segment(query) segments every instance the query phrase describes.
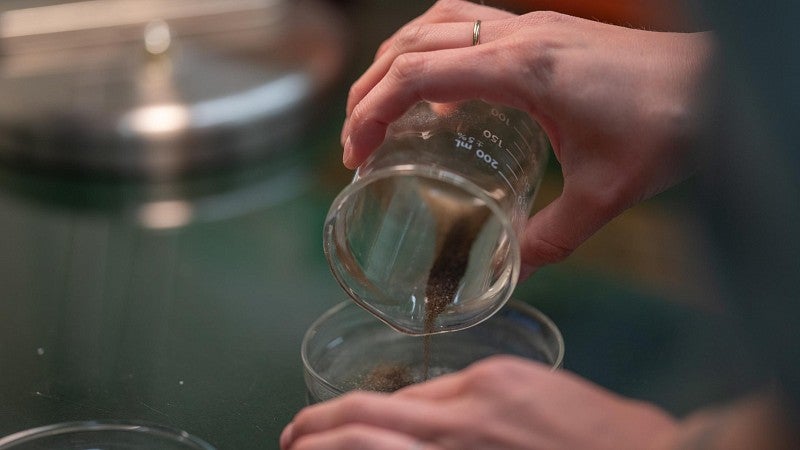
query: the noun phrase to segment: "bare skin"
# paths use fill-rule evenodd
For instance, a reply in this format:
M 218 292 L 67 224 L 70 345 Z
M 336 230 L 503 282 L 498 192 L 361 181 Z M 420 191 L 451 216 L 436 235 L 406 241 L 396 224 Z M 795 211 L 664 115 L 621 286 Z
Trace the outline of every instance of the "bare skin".
M 695 118 L 699 88 L 713 44 L 710 33 L 659 33 L 614 26 L 550 12 L 536 12 L 520 16 L 468 2 L 450 0 L 437 2 L 429 11 L 402 28 L 382 44 L 371 67 L 352 86 L 347 105 L 347 117 L 342 131 L 343 161 L 348 168 L 355 168 L 382 142 L 388 125 L 419 100 L 445 103 L 476 98 L 512 106 L 530 113 L 546 130 L 563 171 L 564 185 L 561 196 L 530 219 L 521 243 L 525 277 L 543 265 L 563 260 L 580 244 L 625 209 L 660 192 L 686 178 L 693 168 L 685 153 L 695 137 Z M 480 45 L 471 46 L 473 19 L 482 18 Z
M 302 410 L 281 436 L 281 449 L 411 449 L 418 442 L 424 442 L 424 450 L 457 449 L 647 449 L 653 439 L 670 435 L 676 427 L 674 419 L 656 407 L 618 396 L 566 372 L 553 372 L 546 366 L 511 357 L 497 357 L 476 364 L 460 373 L 444 376 L 400 390 L 392 395 L 360 392 Z
M 525 110 L 546 130 L 563 171 L 564 187 L 560 197 L 530 219 L 521 243 L 526 275 L 544 265 L 561 260 L 620 212 L 680 182 L 692 172 L 691 151 L 697 132 L 694 128 L 703 98 L 703 83 L 714 46 L 711 33 L 662 33 L 619 27 L 548 12 L 518 15 L 460 0 L 441 0 L 424 14 L 399 30 L 379 47 L 374 62 L 351 88 L 342 138 L 344 165 L 355 169 L 382 142 L 388 125 L 419 100 L 444 103 L 479 98 Z M 439 450 L 460 449 L 590 449 L 797 448 L 780 419 L 784 417 L 774 395 L 759 396 L 716 409 L 703 410 L 680 422 L 655 405 L 623 398 L 573 374 L 512 357 L 492 357 L 464 370 L 388 394 L 357 392 L 301 410 L 280 436 L 281 448 L 294 450 L 337 449 Z M 482 19 L 480 44 L 472 47 L 472 30 L 475 19 Z
M 413 385 L 391 394 L 358 392 L 302 410 L 285 429 L 280 440 L 281 449 L 302 450 L 372 449 L 391 450 L 538 449 L 691 450 L 698 449 L 743 450 L 759 449 L 782 450 L 796 449 L 800 445 L 791 420 L 779 406 L 779 396 L 770 390 L 760 392 L 729 405 L 701 410 L 679 422 L 653 405 L 623 398 L 569 373 L 550 371 L 547 367 L 518 358 L 503 356 L 484 360 L 461 372 L 440 377 L 422 384 Z

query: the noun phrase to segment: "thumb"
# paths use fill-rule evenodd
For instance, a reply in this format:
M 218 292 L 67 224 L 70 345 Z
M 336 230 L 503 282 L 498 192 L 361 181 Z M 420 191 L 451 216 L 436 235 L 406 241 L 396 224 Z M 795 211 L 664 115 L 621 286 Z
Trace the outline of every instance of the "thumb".
M 603 204 L 597 195 L 579 195 L 565 187 L 561 195 L 529 219 L 520 240 L 522 265 L 520 279 L 527 278 L 542 266 L 562 261 L 571 254 L 574 250 L 614 217 L 608 208 L 597 207 Z

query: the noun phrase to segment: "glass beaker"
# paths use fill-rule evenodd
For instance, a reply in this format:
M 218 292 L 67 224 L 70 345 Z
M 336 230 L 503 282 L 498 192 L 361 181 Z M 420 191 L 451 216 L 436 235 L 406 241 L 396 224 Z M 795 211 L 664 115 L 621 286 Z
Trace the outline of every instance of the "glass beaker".
M 430 334 L 467 328 L 488 318 L 503 306 L 512 293 L 520 273 L 520 257 L 518 237 L 526 222 L 549 155 L 549 144 L 543 131 L 526 113 L 510 108 L 476 100 L 455 104 L 419 103 L 389 127 L 384 143 L 357 169 L 353 180 L 335 199 L 326 218 L 323 240 L 325 254 L 335 278 L 353 300 L 395 329 L 406 334 Z
M 339 303 L 321 316 L 309 327 L 302 342 L 301 353 L 309 403 L 324 401 L 354 390 L 366 390 L 390 392 L 408 385 L 460 370 L 480 360 L 496 355 L 511 355 L 542 363 L 556 370 L 562 366 L 565 350 L 565 344 L 558 327 L 542 312 L 525 303 L 511 299 L 497 314 L 477 326 L 462 331 L 422 337 L 399 333 L 386 326 L 351 301 Z

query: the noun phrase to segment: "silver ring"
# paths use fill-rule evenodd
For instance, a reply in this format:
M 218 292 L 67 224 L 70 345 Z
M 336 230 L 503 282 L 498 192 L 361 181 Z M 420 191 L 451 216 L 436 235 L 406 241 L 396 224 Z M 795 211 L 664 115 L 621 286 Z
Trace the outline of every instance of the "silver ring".
M 480 39 L 481 20 L 476 20 L 474 23 L 473 30 L 472 45 L 474 46 L 478 44 Z

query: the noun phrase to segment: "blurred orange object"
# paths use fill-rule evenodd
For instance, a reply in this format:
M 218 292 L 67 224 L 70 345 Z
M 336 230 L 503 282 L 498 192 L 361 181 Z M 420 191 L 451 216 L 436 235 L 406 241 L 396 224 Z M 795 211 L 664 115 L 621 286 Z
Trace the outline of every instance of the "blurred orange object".
M 691 15 L 687 12 L 680 1 L 654 0 L 505 0 L 488 0 L 483 3 L 518 13 L 522 13 L 539 10 L 549 10 L 584 18 L 625 26 L 654 30 L 669 31 L 688 31 L 697 27 L 691 19 Z

